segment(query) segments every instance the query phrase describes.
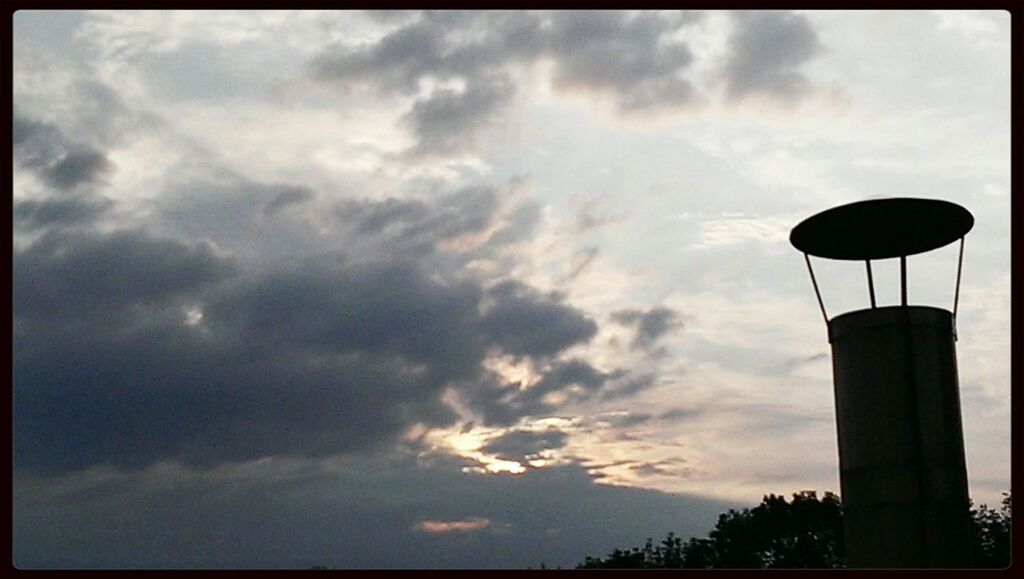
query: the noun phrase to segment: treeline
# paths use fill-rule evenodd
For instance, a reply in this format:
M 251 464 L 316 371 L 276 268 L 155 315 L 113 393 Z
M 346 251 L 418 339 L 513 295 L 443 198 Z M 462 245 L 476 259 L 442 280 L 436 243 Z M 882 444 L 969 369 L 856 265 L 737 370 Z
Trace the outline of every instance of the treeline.
M 792 501 L 772 494 L 764 497 L 759 506 L 738 510 L 732 509 L 721 515 L 707 538 L 693 538 L 685 541 L 671 533 L 657 545 L 649 537 L 643 546 L 626 550 L 617 549 L 604 557 L 588 557 L 576 569 L 783 568 L 844 568 L 842 513 L 839 497 L 832 493 L 826 493 L 820 499 L 813 490 L 793 494 Z M 972 537 L 975 566 L 979 568 L 1007 568 L 1010 561 L 1011 494 L 1006 492 L 998 510 L 983 505 L 971 509 L 973 532 Z

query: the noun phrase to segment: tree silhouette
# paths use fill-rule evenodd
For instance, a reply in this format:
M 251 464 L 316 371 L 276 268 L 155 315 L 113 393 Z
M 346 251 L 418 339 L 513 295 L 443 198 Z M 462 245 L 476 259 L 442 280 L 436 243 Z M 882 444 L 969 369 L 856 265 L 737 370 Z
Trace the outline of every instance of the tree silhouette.
M 738 510 L 732 509 L 721 515 L 708 538 L 692 538 L 685 543 L 672 533 L 656 546 L 649 537 L 643 547 L 626 550 L 617 549 L 604 558 L 587 557 L 584 563 L 577 565 L 577 569 L 620 568 L 844 568 L 842 513 L 839 497 L 832 493 L 826 493 L 819 499 L 813 490 L 793 494 L 791 503 L 781 496 L 767 495 L 757 507 Z M 998 511 L 983 505 L 971 511 L 974 528 L 973 538 L 976 568 L 1006 568 L 1010 560 L 1010 494 L 1005 492 L 1001 507 Z
M 982 568 L 1007 568 L 1010 563 L 1011 501 L 1011 493 L 1005 492 L 999 510 L 992 509 L 983 504 L 977 509 L 971 508 L 971 512 L 973 523 L 973 552 L 976 566 Z

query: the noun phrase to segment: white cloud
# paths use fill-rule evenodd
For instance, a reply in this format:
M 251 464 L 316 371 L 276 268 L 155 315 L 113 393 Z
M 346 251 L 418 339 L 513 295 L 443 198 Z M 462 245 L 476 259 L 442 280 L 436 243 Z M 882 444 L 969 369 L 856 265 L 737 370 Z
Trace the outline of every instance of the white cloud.
M 727 217 L 722 219 L 706 219 L 700 222 L 699 238 L 694 247 L 709 249 L 724 245 L 730 245 L 747 242 L 762 242 L 775 243 L 788 240 L 789 233 L 793 226 L 793 219 L 783 218 L 773 218 L 767 219 L 748 217 Z
M 937 28 L 941 31 L 950 30 L 964 35 L 970 38 L 983 37 L 990 37 L 999 33 L 1000 27 L 996 20 L 1002 14 L 994 11 L 954 11 L 940 10 L 934 12 L 939 18 Z

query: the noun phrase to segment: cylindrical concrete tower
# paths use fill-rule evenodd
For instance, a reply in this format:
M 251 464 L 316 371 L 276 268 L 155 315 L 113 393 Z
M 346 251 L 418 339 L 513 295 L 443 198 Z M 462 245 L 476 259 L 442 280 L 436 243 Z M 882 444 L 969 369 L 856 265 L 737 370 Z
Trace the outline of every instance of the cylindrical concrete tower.
M 973 226 L 973 216 L 959 205 L 935 200 L 898 198 L 870 200 L 834 208 L 802 221 L 791 233 L 791 243 L 804 253 L 827 328 L 832 351 L 846 558 L 849 568 L 962 568 L 971 566 L 969 503 L 955 351 L 955 312 L 958 301 L 960 266 L 957 275 L 953 312 L 938 308 L 906 305 L 906 257 L 961 240 L 961 265 L 964 234 Z M 828 319 L 808 256 L 866 261 L 871 307 Z M 900 258 L 902 304 L 890 307 L 876 307 L 870 260 Z

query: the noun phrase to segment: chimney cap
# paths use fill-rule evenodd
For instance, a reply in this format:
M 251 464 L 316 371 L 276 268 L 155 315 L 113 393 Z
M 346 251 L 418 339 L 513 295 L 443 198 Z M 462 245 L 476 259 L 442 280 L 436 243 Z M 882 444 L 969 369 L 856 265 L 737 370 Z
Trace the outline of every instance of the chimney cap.
M 906 256 L 937 249 L 961 238 L 973 227 L 974 219 L 970 212 L 960 205 L 943 200 L 916 198 L 884 198 L 865 200 L 831 208 L 806 219 L 793 228 L 790 235 L 791 244 L 802 252 L 819 257 L 842 260 L 872 260 Z

